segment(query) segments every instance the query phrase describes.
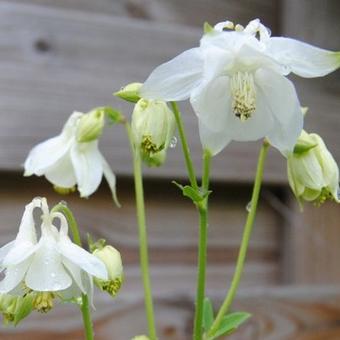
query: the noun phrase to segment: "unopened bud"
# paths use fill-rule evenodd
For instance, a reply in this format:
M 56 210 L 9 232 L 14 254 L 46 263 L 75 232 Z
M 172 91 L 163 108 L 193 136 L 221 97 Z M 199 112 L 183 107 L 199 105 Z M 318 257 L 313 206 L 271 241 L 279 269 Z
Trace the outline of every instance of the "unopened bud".
M 118 97 L 127 101 L 135 103 L 139 101 L 141 97 L 140 98 L 139 91 L 140 89 L 143 84 L 141 83 L 139 83 L 135 82 L 137 83 L 132 83 L 122 88 L 118 91 L 113 94 Z

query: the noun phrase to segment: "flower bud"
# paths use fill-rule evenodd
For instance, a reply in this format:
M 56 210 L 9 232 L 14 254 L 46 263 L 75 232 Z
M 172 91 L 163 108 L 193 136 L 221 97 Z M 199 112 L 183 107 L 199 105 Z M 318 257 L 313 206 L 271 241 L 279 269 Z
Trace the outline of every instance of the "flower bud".
M 295 195 L 300 203 L 304 201 L 314 202 L 319 205 L 328 199 L 334 200 L 338 203 L 339 176 L 339 172 L 337 164 L 320 136 L 316 134 L 308 134 L 303 130 L 293 152 L 287 155 L 287 170 L 289 183 Z
M 135 106 L 132 117 L 132 130 L 135 140 L 136 147 L 140 150 L 143 160 L 150 166 L 158 166 L 164 163 L 166 156 L 166 150 L 169 145 L 175 129 L 175 120 L 172 112 L 164 101 L 140 99 Z
M 105 123 L 105 108 L 97 108 L 81 116 L 78 124 L 77 131 L 77 141 L 80 143 L 85 143 L 90 142 L 97 139 L 101 136 Z
M 115 96 L 119 96 L 118 97 L 127 101 L 135 103 L 139 101 L 140 99 L 139 91 L 142 85 L 142 83 L 131 83 L 124 87 L 120 90 L 114 93 Z
M 95 282 L 100 289 L 107 292 L 112 296 L 115 296 L 121 287 L 123 279 L 123 268 L 121 256 L 118 250 L 113 247 L 109 245 L 107 245 L 102 248 L 94 250 L 93 255 L 99 259 L 105 264 L 108 274 L 108 280 L 104 280 L 95 278 Z
M 11 323 L 16 326 L 19 322 L 30 314 L 33 306 L 32 301 L 32 294 L 27 294 L 24 296 L 16 296 L 8 294 L 0 294 L 0 311 L 3 316 L 3 321 L 6 326 Z

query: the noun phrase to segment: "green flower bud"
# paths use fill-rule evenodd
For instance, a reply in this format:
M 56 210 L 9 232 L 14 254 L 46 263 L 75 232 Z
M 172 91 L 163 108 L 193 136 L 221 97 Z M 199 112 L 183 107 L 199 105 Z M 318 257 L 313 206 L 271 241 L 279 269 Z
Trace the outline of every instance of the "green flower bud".
M 120 90 L 114 93 L 114 95 L 118 97 L 127 101 L 135 103 L 139 101 L 140 99 L 139 91 L 142 85 L 142 83 L 131 83 L 124 87 Z
M 294 151 L 287 156 L 287 170 L 289 183 L 300 204 L 304 201 L 314 202 L 318 205 L 329 199 L 339 202 L 338 198 L 339 180 L 339 172 L 337 164 L 320 136 L 316 134 L 309 134 L 304 131 L 302 131 Z
M 164 101 L 140 99 L 135 106 L 132 116 L 132 122 L 131 124 L 136 146 L 140 150 L 143 160 L 150 166 L 158 166 L 164 163 L 166 156 L 166 151 L 169 146 L 175 130 L 175 120 L 172 112 Z
M 85 143 L 93 141 L 97 139 L 101 136 L 105 123 L 105 115 L 106 111 L 105 108 L 97 108 L 85 114 L 80 118 L 77 129 L 77 141 L 80 143 Z
M 111 246 L 107 245 L 100 249 L 94 250 L 93 255 L 99 259 L 105 264 L 108 274 L 108 280 L 104 280 L 95 278 L 95 282 L 98 287 L 102 290 L 107 292 L 113 297 L 117 294 L 121 287 L 123 280 L 123 268 L 121 256 L 118 250 Z

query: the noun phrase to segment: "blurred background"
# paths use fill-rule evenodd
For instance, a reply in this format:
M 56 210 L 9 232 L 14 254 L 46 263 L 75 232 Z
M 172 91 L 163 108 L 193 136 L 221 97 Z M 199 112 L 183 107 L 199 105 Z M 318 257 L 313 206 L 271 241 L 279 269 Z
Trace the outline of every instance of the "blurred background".
M 132 0 L 0 0 L 0 240 L 2 245 L 14 237 L 25 205 L 35 196 L 47 196 L 51 205 L 66 199 L 78 220 L 84 237 L 88 231 L 96 238 L 104 237 L 122 252 L 127 280 L 119 296 L 115 301 L 98 294 L 94 314 L 97 340 L 125 340 L 146 331 L 138 258 L 138 246 L 131 164 L 128 143 L 122 127 L 116 126 L 106 129 L 100 148 L 118 177 L 118 193 L 123 206 L 120 210 L 113 205 L 105 182 L 89 200 L 80 199 L 76 193 L 63 198 L 54 193 L 49 183 L 40 178 L 22 178 L 22 165 L 28 152 L 36 143 L 59 133 L 66 118 L 75 110 L 86 112 L 96 106 L 111 105 L 130 115 L 133 105 L 126 105 L 112 97 L 112 92 L 132 81 L 143 81 L 155 66 L 198 44 L 204 20 L 212 24 L 228 19 L 245 25 L 250 20 L 257 17 L 276 34 L 297 38 L 324 48 L 339 50 L 340 34 L 340 2 L 336 0 Z M 229 339 L 296 339 L 303 340 L 340 339 L 340 208 L 333 203 L 326 203 L 320 208 L 306 205 L 302 215 L 287 185 L 285 160 L 273 149 L 267 160 L 264 178 L 265 182 L 241 287 L 234 309 L 250 311 L 255 316 Z M 156 303 L 156 314 L 160 340 L 190 340 L 193 316 L 196 270 L 197 214 L 191 204 L 182 197 L 170 180 L 187 183 L 180 145 L 169 150 L 167 163 L 159 169 L 144 169 L 152 280 Z M 228 287 L 232 275 L 251 192 L 259 143 L 233 143 L 213 160 L 211 208 L 210 214 L 207 293 L 217 307 Z M 294 79 L 302 105 L 310 107 L 306 120 L 306 129 L 321 134 L 336 160 L 340 161 L 339 136 L 340 118 L 340 74 L 337 72 L 324 78 L 307 80 Z M 0 339 L 82 339 L 81 315 L 74 306 L 59 306 L 47 315 L 32 315 L 16 329 L 0 328 Z M 195 164 L 200 168 L 201 152 L 195 117 L 189 106 L 184 104 L 182 108 Z

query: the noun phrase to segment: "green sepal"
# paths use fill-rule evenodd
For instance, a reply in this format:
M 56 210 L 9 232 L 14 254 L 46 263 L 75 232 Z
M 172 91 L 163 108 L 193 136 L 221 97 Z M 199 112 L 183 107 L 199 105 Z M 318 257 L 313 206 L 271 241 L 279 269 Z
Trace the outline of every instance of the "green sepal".
M 106 240 L 104 239 L 99 239 L 96 241 L 94 241 L 92 237 L 88 232 L 87 234 L 87 239 L 90 252 L 92 253 L 96 250 L 98 249 L 102 249 L 104 248 L 106 244 Z
M 317 144 L 305 141 L 299 141 L 295 146 L 293 152 L 296 155 L 302 155 L 302 154 L 307 152 L 317 146 Z
M 21 298 L 20 299 L 16 307 L 14 320 L 13 321 L 14 326 L 17 326 L 21 320 L 22 320 L 28 316 L 31 312 L 33 308 L 33 295 L 31 294 L 27 294 L 27 295 Z
M 212 27 L 208 22 L 204 22 L 203 28 L 204 34 L 208 34 L 214 31 L 213 25 Z
M 207 332 L 208 332 L 212 325 L 214 320 L 214 315 L 212 303 L 210 299 L 206 297 L 204 300 L 203 311 L 203 327 L 206 333 Z
M 250 314 L 246 312 L 235 312 L 227 315 L 223 318 L 219 328 L 213 335 L 209 340 L 212 340 L 217 338 L 223 335 L 229 335 L 231 334 L 248 319 L 250 318 L 251 314 Z
M 105 112 L 106 116 L 111 124 L 117 124 L 122 123 L 125 121 L 125 117 L 124 116 L 119 110 L 109 107 L 105 107 Z

